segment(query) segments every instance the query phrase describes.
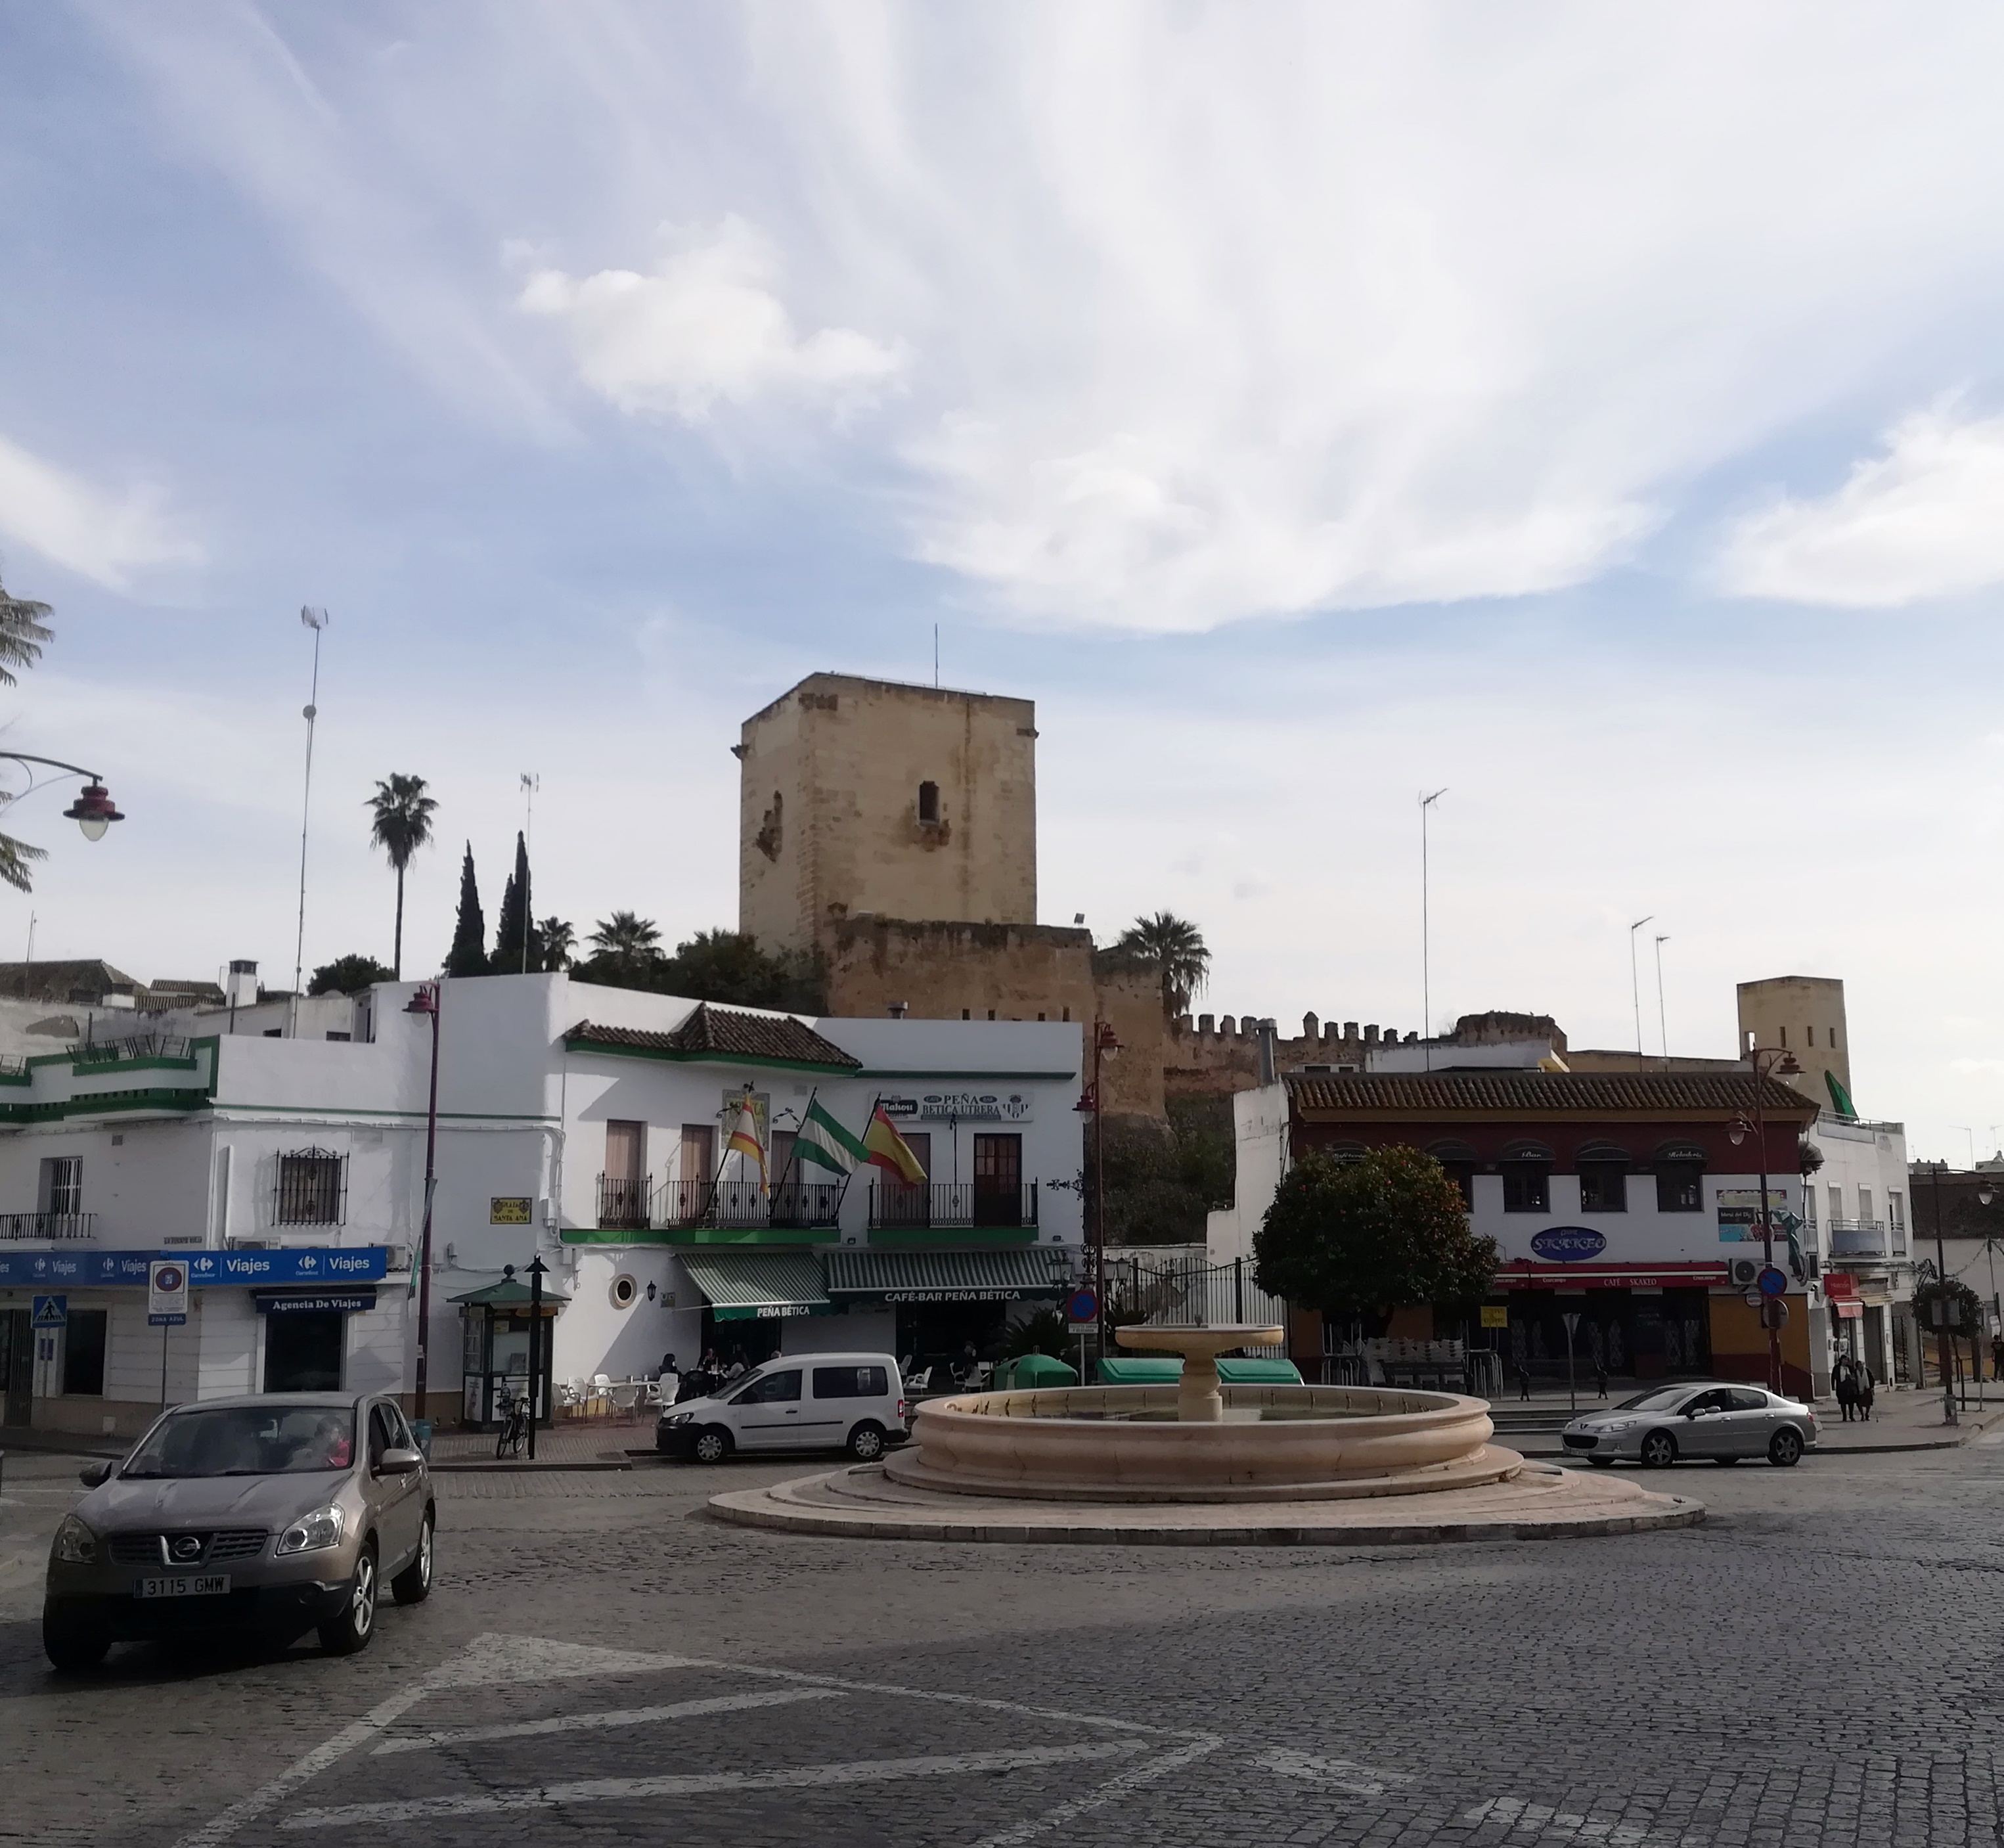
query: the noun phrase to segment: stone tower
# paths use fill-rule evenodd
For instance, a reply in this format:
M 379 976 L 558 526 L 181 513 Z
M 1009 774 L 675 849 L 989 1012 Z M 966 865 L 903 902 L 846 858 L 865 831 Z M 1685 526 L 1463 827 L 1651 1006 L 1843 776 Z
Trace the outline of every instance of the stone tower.
M 1852 1097 L 1848 1035 L 1843 984 L 1841 980 L 1791 976 L 1739 984 L 1737 994 L 1741 1057 L 1754 1047 L 1786 1048 L 1803 1067 L 1802 1076 L 1788 1080 L 1824 1109 L 1843 1108 L 1829 1081 L 1834 1077 L 1845 1100 Z
M 1035 704 L 1027 701 L 818 672 L 744 722 L 735 752 L 741 762 L 740 929 L 769 950 L 825 946 L 836 927 L 857 917 L 1034 926 L 1036 919 Z

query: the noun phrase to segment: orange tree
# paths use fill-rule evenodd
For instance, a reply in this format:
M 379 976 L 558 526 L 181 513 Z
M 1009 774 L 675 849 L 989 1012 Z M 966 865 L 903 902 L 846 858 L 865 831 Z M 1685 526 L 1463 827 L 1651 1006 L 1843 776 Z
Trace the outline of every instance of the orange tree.
M 1486 1295 L 1499 1261 L 1495 1240 L 1473 1235 L 1460 1193 L 1438 1161 L 1409 1146 L 1387 1146 L 1344 1160 L 1316 1151 L 1295 1162 L 1282 1181 L 1253 1240 L 1258 1287 L 1294 1303 L 1345 1318 L 1406 1306 L 1466 1303 Z

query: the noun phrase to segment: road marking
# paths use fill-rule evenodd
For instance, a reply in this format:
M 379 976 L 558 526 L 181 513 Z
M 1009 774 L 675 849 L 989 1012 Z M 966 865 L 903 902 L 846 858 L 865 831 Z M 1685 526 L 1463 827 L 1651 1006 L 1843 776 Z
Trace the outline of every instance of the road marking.
M 1356 1795 L 1382 1796 L 1391 1785 L 1412 1781 L 1409 1776 L 1382 1772 L 1342 1759 L 1318 1756 L 1290 1748 L 1274 1748 L 1256 1756 L 1252 1762 L 1257 1767 L 1283 1775 L 1325 1784 Z
M 576 1805 L 597 1801 L 809 1788 L 1003 1772 L 1092 1761 L 1148 1749 L 1139 1741 L 1111 1740 L 1078 1745 L 823 1765 L 755 1773 L 731 1772 L 594 1780 L 478 1795 L 447 1796 L 303 1810 L 284 1819 L 280 1826 L 289 1832 L 354 1824 L 379 1824 Z
M 1675 1833 L 1633 1824 L 1593 1821 L 1582 1815 L 1559 1812 L 1550 1806 L 1530 1804 L 1516 1798 L 1499 1797 L 1487 1801 L 1466 1812 L 1463 1820 L 1470 1823 L 1501 1822 L 1508 1826 L 1508 1839 L 1522 1838 L 1526 1841 L 1606 1844 L 1606 1848 L 1673 1848 L 1687 1839 Z
M 1225 1742 L 1219 1738 L 1200 1738 L 1175 1751 L 1170 1752 L 1114 1777 L 1089 1795 L 1066 1802 L 1036 1818 L 983 1839 L 974 1848 L 1009 1848 L 1060 1826 L 1081 1815 L 1113 1803 L 1139 1787 L 1187 1767 L 1216 1750 Z
M 801 1702 L 843 1698 L 840 1689 L 803 1688 L 695 1699 L 664 1705 L 474 1727 L 391 1739 L 377 1746 L 372 1755 L 383 1755 L 471 1743 L 605 1727 L 631 1726 L 714 1713 L 776 1706 Z

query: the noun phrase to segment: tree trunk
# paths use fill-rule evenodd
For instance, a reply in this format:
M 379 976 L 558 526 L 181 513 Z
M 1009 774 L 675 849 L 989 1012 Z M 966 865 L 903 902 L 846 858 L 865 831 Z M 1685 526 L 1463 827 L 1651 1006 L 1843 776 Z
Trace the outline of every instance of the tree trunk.
M 393 968 L 395 980 L 401 980 L 401 945 L 405 891 L 405 870 L 400 866 L 397 870 L 397 897 L 393 962 Z

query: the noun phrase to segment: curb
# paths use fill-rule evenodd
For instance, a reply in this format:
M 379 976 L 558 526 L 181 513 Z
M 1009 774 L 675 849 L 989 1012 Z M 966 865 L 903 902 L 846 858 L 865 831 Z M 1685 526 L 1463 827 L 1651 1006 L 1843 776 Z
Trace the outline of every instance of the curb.
M 526 1461 L 489 1460 L 434 1461 L 429 1466 L 433 1475 L 464 1473 L 495 1473 L 500 1474 L 616 1472 L 629 1471 L 634 1468 L 630 1461 L 597 1461 L 583 1462 L 545 1461 Z

